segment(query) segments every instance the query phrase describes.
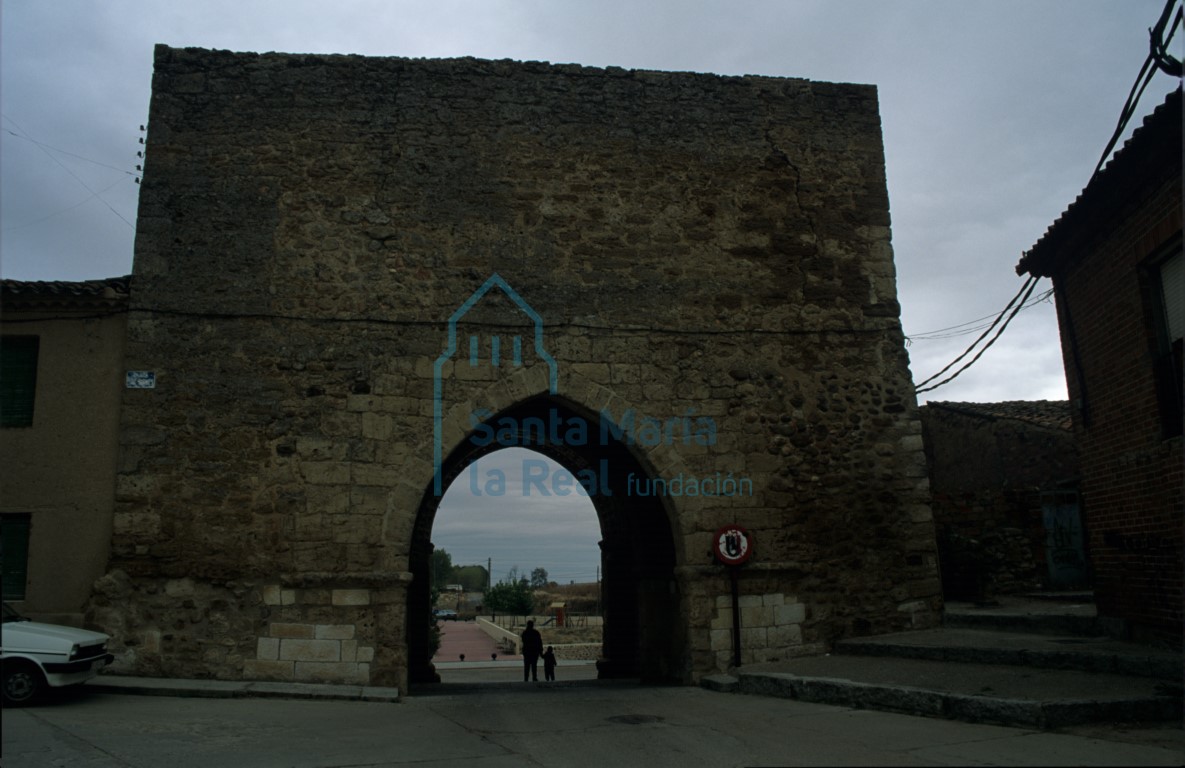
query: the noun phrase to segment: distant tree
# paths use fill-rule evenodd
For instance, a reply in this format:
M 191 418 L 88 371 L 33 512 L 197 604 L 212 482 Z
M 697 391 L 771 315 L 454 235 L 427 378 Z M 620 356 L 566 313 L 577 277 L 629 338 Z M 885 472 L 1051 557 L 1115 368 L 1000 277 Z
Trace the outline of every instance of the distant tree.
M 533 594 L 526 578 L 518 577 L 517 570 L 513 570 L 507 578 L 492 586 L 486 591 L 483 601 L 486 609 L 494 612 L 519 615 L 525 615 L 533 612 L 534 604 Z
M 454 566 L 452 572 L 452 579 L 449 583 L 459 584 L 467 591 L 473 591 L 480 592 L 485 590 L 488 584 L 488 572 L 484 565 L 467 565 L 465 566 Z
M 530 580 L 530 584 L 533 589 L 542 589 L 548 586 L 548 573 L 543 567 L 537 567 L 532 572 Z
M 435 548 L 431 555 L 430 567 L 432 587 L 440 591 L 448 584 L 453 583 L 453 574 L 454 568 L 450 554 L 442 548 Z

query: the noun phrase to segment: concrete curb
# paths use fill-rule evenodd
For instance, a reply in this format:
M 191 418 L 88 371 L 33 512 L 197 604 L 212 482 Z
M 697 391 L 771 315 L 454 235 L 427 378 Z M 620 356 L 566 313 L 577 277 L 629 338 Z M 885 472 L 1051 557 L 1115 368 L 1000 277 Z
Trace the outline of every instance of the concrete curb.
M 736 676 L 724 674 L 719 674 L 702 677 L 700 683 L 701 687 L 713 691 L 727 693 L 732 693 L 739 692 L 739 681 Z
M 88 689 L 109 693 L 181 697 L 224 698 L 273 698 L 319 700 L 348 700 L 374 702 L 399 702 L 401 698 L 398 688 L 386 687 L 250 681 L 167 679 L 102 675 L 92 679 L 85 684 Z
M 789 698 L 802 701 L 951 719 L 977 723 L 990 723 L 1046 729 L 1103 721 L 1144 721 L 1181 719 L 1183 702 L 1177 696 L 1039 701 L 953 693 L 895 685 L 855 682 L 838 678 L 804 677 L 787 673 L 747 673 L 742 671 L 737 674 L 738 686 L 734 689 L 741 693 Z

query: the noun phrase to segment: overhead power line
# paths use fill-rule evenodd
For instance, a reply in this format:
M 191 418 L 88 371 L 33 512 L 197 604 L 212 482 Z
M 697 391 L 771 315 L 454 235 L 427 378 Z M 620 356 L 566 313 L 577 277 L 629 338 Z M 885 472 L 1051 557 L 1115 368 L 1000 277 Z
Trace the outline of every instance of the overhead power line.
M 116 181 L 74 204 L 57 210 L 40 218 L 7 227 L 0 227 L 0 231 L 7 232 L 21 229 L 38 224 L 75 209 L 100 196 L 114 187 L 128 180 L 125 178 L 116 179 Z
M 920 333 L 906 335 L 907 346 L 916 341 L 925 341 L 947 339 L 971 334 L 988 328 L 995 324 L 985 321 L 994 321 L 999 317 L 999 313 L 978 318 L 956 325 Z M 1044 303 L 1048 303 L 1054 289 L 1049 289 L 1032 298 L 1021 307 L 1022 311 Z
M 1177 29 L 1185 23 L 1185 12 L 1177 5 L 1183 0 L 1168 0 L 1157 22 L 1149 31 L 1149 53 L 1142 65 L 1122 110 L 1116 129 L 1107 144 L 1087 186 L 1101 171 L 1119 139 L 1123 136 L 1144 91 L 1158 70 L 1180 79 L 1183 72 L 1182 62 L 1169 54 L 1168 50 Z M 1040 278 L 1031 275 L 1026 282 L 1005 308 L 966 350 L 938 372 L 918 384 L 915 394 L 931 391 L 955 379 L 977 361 L 995 342 L 1018 313 L 1029 306 L 1046 300 L 1051 292 L 1045 292 L 1029 305 L 1028 300 Z M 981 329 L 982 325 L 958 331 L 988 318 L 981 319 L 957 326 L 907 338 L 929 339 L 963 335 Z M 933 384 L 929 384 L 966 358 L 988 335 L 992 336 L 969 361 L 949 376 Z
M 94 197 L 99 198 L 111 212 L 131 228 L 135 229 L 134 225 L 101 196 L 101 192 L 94 190 L 67 166 L 43 144 L 32 139 L 25 130 L 5 114 L 4 119 L 9 121 L 20 133 L 14 135 L 20 138 L 24 138 L 30 141 L 62 168 Z
M 915 390 L 915 394 L 933 390 L 953 380 L 969 368 L 996 342 L 1008 325 L 1024 307 L 1026 302 L 1039 281 L 1038 277 L 1030 276 L 1022 287 L 1020 292 L 1013 298 L 988 329 L 959 356 L 937 373 L 923 381 Z M 924 386 L 948 370 L 972 352 L 975 348 L 996 326 L 1001 320 L 1003 321 L 993 335 L 971 359 L 947 378 L 929 386 Z M 1009 309 L 1016 303 L 1019 298 L 1020 302 L 1009 314 Z
M 1000 336 L 1014 317 L 1024 308 L 1039 279 L 1031 275 L 1022 286 L 1020 290 L 1008 303 L 987 328 L 966 350 L 940 370 L 917 385 L 916 393 L 932 390 L 947 383 L 955 378 L 977 361 L 982 355 Z M 979 344 L 994 330 L 994 334 L 972 359 L 948 378 L 930 386 L 924 386 L 949 370 L 974 351 Z
M 1168 49 L 1178 28 L 1182 26 L 1185 16 L 1181 7 L 1177 7 L 1175 15 L 1172 10 L 1180 0 L 1168 0 L 1155 26 L 1149 29 L 1149 53 L 1141 67 L 1122 110 L 1115 130 L 1107 144 L 1092 175 L 1091 180 L 1100 173 L 1115 146 L 1123 135 L 1147 86 L 1158 70 L 1177 78 L 1182 76 L 1182 62 L 1169 55 Z M 1172 18 L 1171 26 L 1168 22 Z
M 20 134 L 8 129 L 4 129 L 4 132 L 12 136 L 29 142 L 43 149 L 72 157 L 80 160 L 123 173 L 129 176 L 134 176 L 135 173 L 115 166 L 80 155 L 36 140 L 26 135 Z M 4 118 L 13 121 L 5 115 Z

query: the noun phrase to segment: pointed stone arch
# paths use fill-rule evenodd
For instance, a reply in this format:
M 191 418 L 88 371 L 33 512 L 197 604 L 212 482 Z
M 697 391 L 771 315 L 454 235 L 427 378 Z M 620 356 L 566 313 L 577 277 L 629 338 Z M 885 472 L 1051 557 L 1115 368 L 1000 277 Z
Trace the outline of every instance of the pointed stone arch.
M 601 677 L 632 677 L 660 681 L 683 681 L 688 670 L 686 619 L 675 574 L 682 555 L 682 537 L 673 521 L 679 519 L 670 496 L 640 496 L 630 492 L 630 482 L 659 476 L 658 464 L 677 465 L 680 460 L 657 445 L 647 449 L 613 438 L 603 439 L 598 427 L 602 411 L 613 414 L 612 404 L 630 408 L 608 389 L 574 376 L 565 380 L 571 389 L 590 395 L 598 407 L 542 389 L 517 398 L 530 374 L 526 372 L 488 389 L 490 415 L 484 423 L 508 420 L 521 424 L 532 418 L 581 420 L 587 424 L 589 438 L 584 444 L 570 445 L 519 433 L 520 445 L 548 456 L 575 474 L 593 472 L 600 487 L 591 497 L 601 528 L 602 596 L 605 618 L 604 647 L 598 666 Z M 407 646 L 410 682 L 433 680 L 427 646 L 429 599 L 428 564 L 432 550 L 431 530 L 441 498 L 435 495 L 431 477 L 421 489 L 411 534 L 405 540 L 408 546 Z M 472 463 L 483 456 L 509 446 L 497 441 L 480 447 L 469 440 L 471 405 L 464 404 L 449 410 L 448 442 L 442 469 L 445 488 Z M 469 427 L 457 438 L 459 418 Z

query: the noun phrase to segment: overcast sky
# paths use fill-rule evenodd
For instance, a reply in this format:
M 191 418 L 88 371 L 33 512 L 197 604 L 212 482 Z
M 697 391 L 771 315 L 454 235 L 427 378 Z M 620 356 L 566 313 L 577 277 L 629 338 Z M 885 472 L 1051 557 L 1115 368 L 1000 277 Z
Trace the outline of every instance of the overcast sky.
M 1097 163 L 1148 50 L 1147 31 L 1160 15 L 1165 0 L 808 1 L 688 0 L 376 1 L 224 0 L 0 0 L 0 276 L 18 279 L 75 280 L 130 274 L 137 200 L 134 179 L 140 125 L 147 122 L 153 44 L 265 52 L 351 53 L 375 56 L 504 58 L 631 68 L 796 77 L 878 85 L 902 313 L 915 382 L 927 378 L 960 353 L 975 336 L 923 340 L 926 333 L 975 321 L 999 312 L 1022 285 L 1013 267 L 1082 189 Z M 988 401 L 1066 397 L 1054 308 L 1046 301 L 1024 311 L 977 364 L 952 383 L 921 396 L 921 400 Z M 1177 82 L 1160 73 L 1137 109 L 1140 119 L 1160 103 Z M 521 570 L 543 564 L 542 556 L 523 555 Z M 595 546 L 582 561 L 584 571 L 595 571 Z M 556 573 L 574 559 L 565 553 L 554 560 Z M 1182 57 L 1180 34 L 1173 55 Z

